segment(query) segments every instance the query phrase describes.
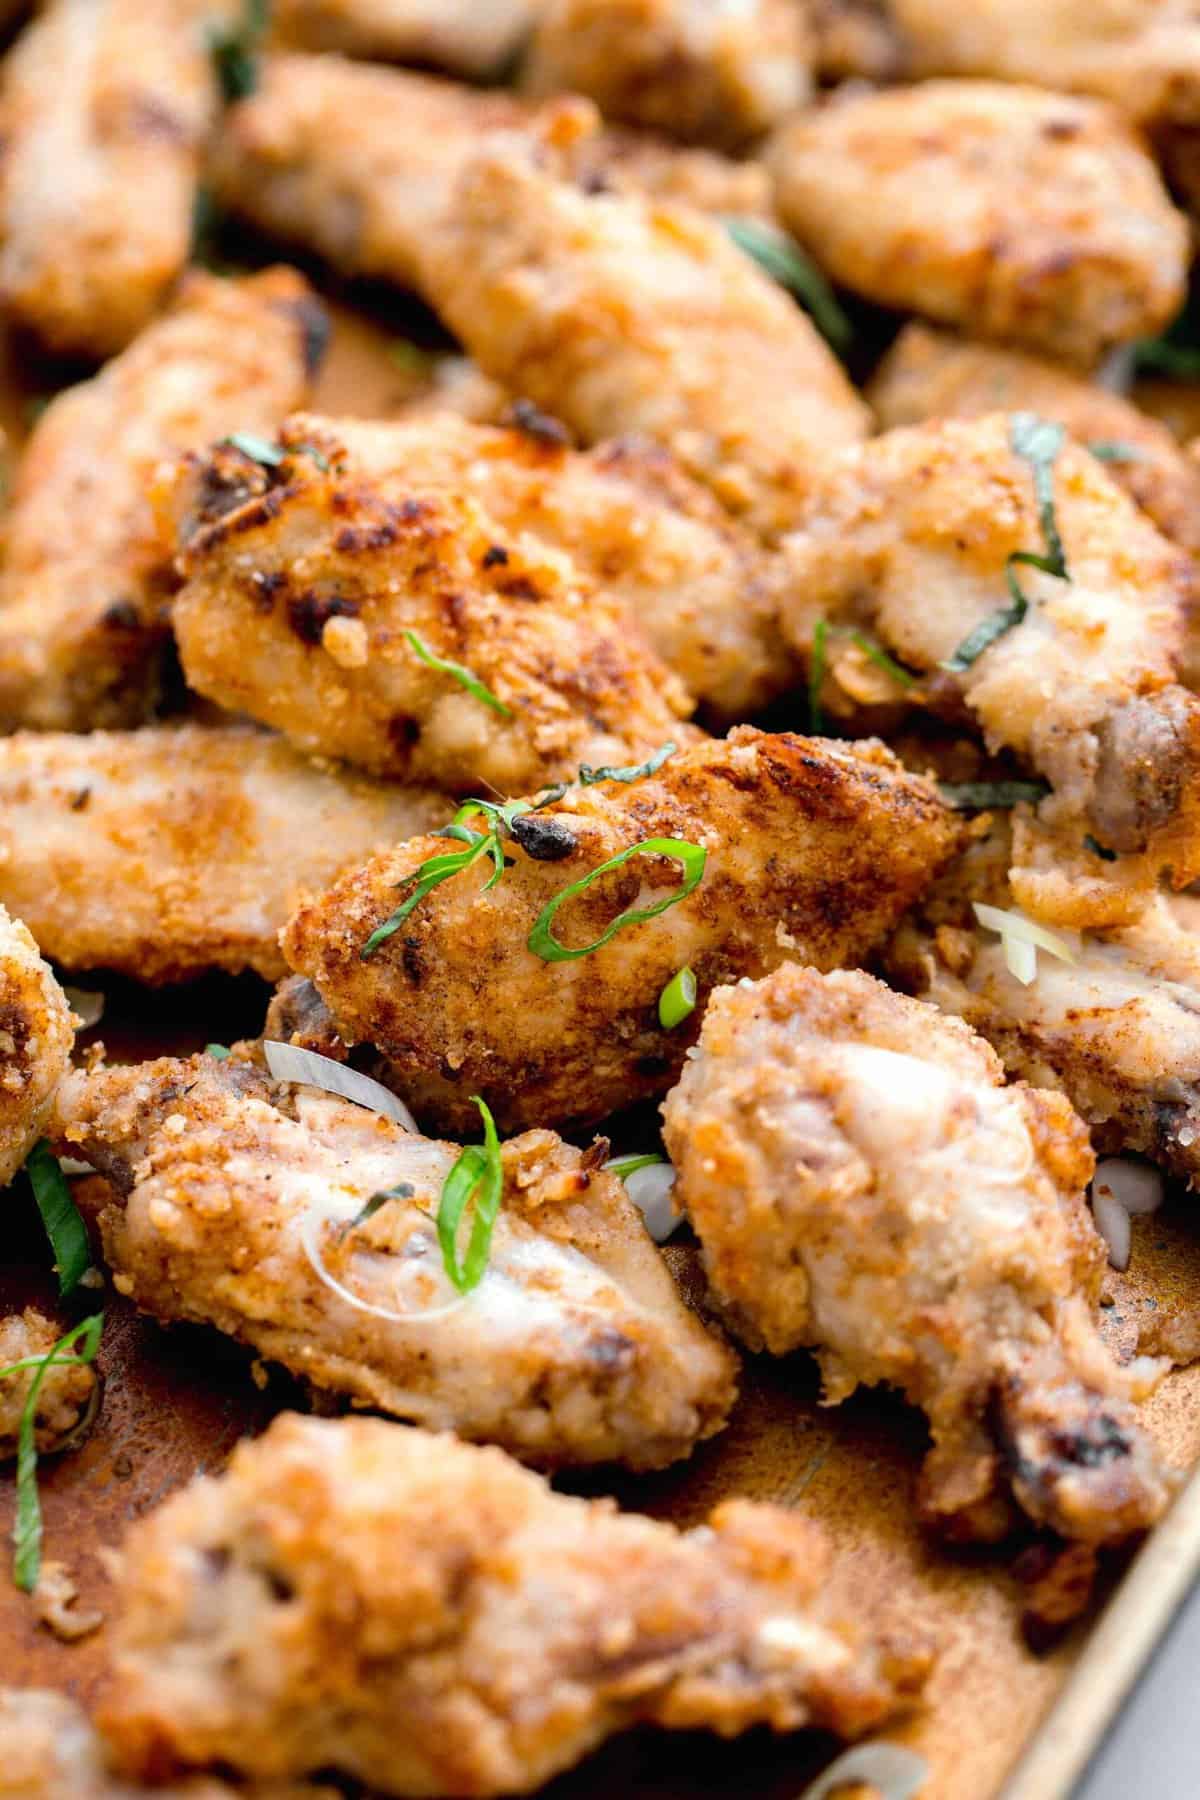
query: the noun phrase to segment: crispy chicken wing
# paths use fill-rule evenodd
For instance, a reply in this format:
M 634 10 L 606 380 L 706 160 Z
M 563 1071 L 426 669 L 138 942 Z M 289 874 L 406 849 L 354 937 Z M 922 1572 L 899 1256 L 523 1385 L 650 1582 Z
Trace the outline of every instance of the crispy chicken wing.
M 1146 147 L 1118 112 L 1099 102 L 997 83 L 944 81 L 845 96 L 785 127 L 774 148 L 778 206 L 785 222 L 836 280 L 882 304 L 1088 365 L 1112 346 L 1159 330 L 1175 313 L 1183 297 L 1188 251 L 1187 221 L 1172 205 Z
M 100 1722 L 120 1760 L 145 1773 L 218 1763 L 265 1777 L 332 1768 L 389 1795 L 488 1796 L 533 1790 L 617 1731 L 638 1723 L 735 1733 L 761 1723 L 782 1731 L 813 1723 L 847 1736 L 874 1728 L 914 1695 L 928 1660 L 908 1647 L 855 1639 L 820 1604 L 825 1539 L 812 1523 L 774 1507 L 729 1501 L 693 1532 L 561 1494 L 499 1454 L 379 1420 L 331 1422 L 284 1415 L 259 1442 L 240 1445 L 224 1477 L 198 1480 L 133 1529 L 127 1541 L 114 1687 Z
M 559 176 L 516 134 L 497 134 L 465 165 L 451 204 L 427 234 L 423 249 L 424 291 L 485 372 L 562 418 L 585 444 L 636 432 L 663 443 L 730 508 L 765 533 L 787 527 L 816 467 L 866 432 L 866 410 L 804 312 L 734 244 L 716 221 L 633 194 L 592 193 Z M 569 158 L 572 118 L 563 106 L 559 134 Z
M 392 1062 L 392 1075 L 413 1104 L 464 1127 L 474 1114 L 469 1096 L 478 1091 L 508 1125 L 596 1120 L 640 1097 L 662 1094 L 676 1077 L 712 987 L 795 956 L 827 968 L 863 957 L 924 887 L 955 841 L 956 828 L 929 785 L 905 774 L 881 744 L 847 746 L 738 727 L 726 741 L 696 744 L 640 780 L 576 787 L 523 823 L 505 848 L 513 864 L 490 893 L 483 893 L 480 863 L 426 894 L 396 933 L 363 958 L 370 935 L 413 893 L 415 871 L 447 846 L 436 838 L 417 839 L 344 879 L 293 917 L 282 940 L 290 965 L 314 982 L 346 1043 L 373 1042 Z M 551 962 L 527 947 L 534 923 L 552 899 L 642 842 L 666 839 L 704 848 L 706 860 L 699 886 L 659 915 L 621 930 L 593 953 Z M 680 861 L 644 854 L 599 877 L 552 919 L 558 943 L 579 948 L 599 938 L 624 909 L 662 902 L 684 882 Z M 686 1023 L 665 1031 L 658 1018 L 659 995 L 685 965 L 698 982 L 698 1008 Z
M 572 90 L 592 97 L 607 116 L 684 138 L 735 149 L 762 135 L 809 99 L 812 43 L 804 7 L 789 0 L 597 0 L 545 0 L 522 74 L 524 86 L 544 96 Z
M 198 166 L 205 138 L 216 116 L 219 95 L 205 36 L 205 20 L 219 10 L 212 0 L 49 0 L 6 58 L 0 88 L 0 298 L 8 311 L 55 349 L 99 358 L 120 351 L 150 320 L 188 258 Z
M 89 1364 L 64 1362 L 51 1363 L 42 1377 L 35 1408 L 35 1444 L 41 1454 L 59 1450 L 80 1431 L 98 1397 L 97 1375 Z M 0 1318 L 0 1372 L 31 1358 L 46 1358 L 61 1338 L 64 1330 L 30 1307 Z M 37 1370 L 24 1370 L 12 1375 L 0 1374 L 0 1461 L 16 1455 L 21 1417 Z M 0 1794 L 4 1791 L 0 1777 Z
M 1004 1085 L 1000 1060 L 970 1029 L 856 971 L 827 974 L 790 965 L 713 996 L 695 1054 L 664 1106 L 666 1144 L 678 1171 L 677 1192 L 701 1240 L 709 1278 L 739 1336 L 778 1355 L 803 1346 L 817 1350 L 828 1403 L 838 1403 L 862 1384 L 893 1384 L 929 1415 L 933 1446 L 922 1474 L 922 1513 L 962 1537 L 996 1537 L 1008 1527 L 1007 1492 L 1035 1523 L 1092 1544 L 1120 1541 L 1153 1523 L 1165 1509 L 1173 1481 L 1137 1424 L 1130 1401 L 1144 1389 L 1148 1370 L 1118 1368 L 1098 1335 L 1094 1314 L 1105 1256 L 1083 1196 L 1094 1165 L 1085 1129 L 1061 1094 Z
M 143 982 L 181 981 L 213 968 L 254 971 L 275 980 L 287 969 L 277 945 L 278 932 L 303 895 L 320 889 L 363 857 L 446 821 L 448 802 L 436 789 L 379 785 L 347 771 L 308 762 L 280 740 L 244 726 L 148 726 L 134 733 L 24 734 L 0 740 L 0 900 L 27 921 L 45 952 L 67 969 L 112 969 Z
M 146 491 L 158 462 L 231 430 L 270 431 L 282 416 L 304 401 L 324 343 L 324 314 L 300 276 L 276 269 L 236 283 L 193 272 L 173 309 L 96 377 L 59 395 L 41 416 L 22 461 L 6 522 L 6 551 L 0 578 L 0 728 L 85 729 L 142 722 L 157 696 L 169 594 L 171 547 L 157 527 Z
M 471 494 L 437 490 L 418 479 L 378 480 L 331 433 L 310 444 L 290 433 L 284 460 L 269 468 L 227 445 L 185 465 L 176 502 L 183 515 L 182 588 L 174 605 L 174 627 L 186 678 L 195 691 L 281 730 L 301 749 L 345 758 L 370 770 L 466 792 L 482 782 L 516 794 L 571 776 L 580 762 L 627 762 L 690 730 L 679 723 L 693 703 L 638 633 L 619 601 L 595 586 L 566 555 L 535 538 L 507 530 Z
M 6 1188 L 41 1132 L 58 1082 L 68 1065 L 74 1038 L 71 1010 L 65 997 L 26 926 L 9 915 L 0 904 L 0 1188 Z
M 479 79 L 497 75 L 518 51 L 536 19 L 543 0 L 274 0 L 270 21 L 274 41 L 308 50 L 344 52 L 351 56 L 440 67 L 463 77 Z
M 833 636 L 825 702 L 843 710 L 846 696 L 915 700 L 976 721 L 992 750 L 1007 747 L 1049 782 L 1054 793 L 1018 828 L 1013 887 L 1021 904 L 1040 916 L 1069 925 L 1122 923 L 1140 911 L 1162 870 L 1180 887 L 1200 873 L 1200 701 L 1173 681 L 1191 572 L 1187 557 L 1167 543 L 1089 454 L 1067 443 L 1051 466 L 1054 513 L 1071 580 L 1008 561 L 1014 553 L 1046 553 L 1031 461 L 1018 451 L 1014 416 L 993 415 L 893 431 L 845 455 L 807 505 L 804 528 L 784 543 L 794 580 L 783 623 L 799 646 L 811 648 L 819 619 L 834 627 L 866 625 L 919 679 L 906 689 L 864 660 L 851 639 Z M 986 647 L 970 640 L 985 620 L 999 626 L 1012 605 L 1006 573 L 1031 601 L 1019 623 L 1011 615 Z M 947 669 L 957 650 L 970 644 L 970 664 Z M 1104 862 L 1085 843 L 1089 835 L 1117 858 Z
M 208 1322 L 319 1387 L 366 1406 L 505 1447 L 540 1466 L 620 1462 L 642 1469 L 670 1464 L 722 1426 L 735 1395 L 733 1358 L 688 1310 L 619 1178 L 603 1170 L 606 1143 L 582 1153 L 547 1131 L 529 1132 L 503 1146 L 504 1194 L 483 1279 L 461 1297 L 445 1272 L 436 1223 L 442 1187 L 459 1154 L 457 1145 L 428 1140 L 357 1106 L 308 1089 L 275 1086 L 251 1062 L 198 1057 L 72 1074 L 62 1086 L 55 1123 L 56 1136 L 107 1176 L 118 1192 L 98 1220 L 117 1288 L 160 1319 Z

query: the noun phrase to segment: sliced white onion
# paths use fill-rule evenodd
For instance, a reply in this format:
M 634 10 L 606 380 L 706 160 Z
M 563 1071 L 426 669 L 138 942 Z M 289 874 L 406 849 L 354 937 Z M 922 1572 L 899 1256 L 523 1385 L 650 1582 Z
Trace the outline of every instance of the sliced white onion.
M 422 1324 L 443 1318 L 457 1311 L 469 1301 L 471 1294 L 459 1294 L 449 1301 L 432 1307 L 402 1311 L 377 1305 L 361 1299 L 332 1275 L 324 1262 L 316 1241 L 316 1228 L 329 1221 L 329 1215 L 318 1207 L 311 1210 L 301 1225 L 301 1241 L 307 1257 L 317 1277 L 343 1302 L 356 1310 L 395 1324 Z
M 658 1162 L 640 1167 L 622 1178 L 630 1199 L 642 1214 L 649 1233 L 656 1243 L 664 1243 L 681 1224 L 682 1218 L 673 1203 L 672 1195 L 676 1180 L 676 1171 L 669 1162 Z
M 1098 1188 L 1093 1191 L 1093 1213 L 1096 1226 L 1108 1245 L 1110 1266 L 1123 1272 L 1129 1265 L 1131 1245 L 1131 1224 L 1130 1215 L 1108 1190 Z
M 339 1062 L 307 1049 L 273 1040 L 264 1040 L 263 1049 L 268 1068 L 274 1079 L 317 1087 L 390 1119 L 410 1132 L 417 1133 L 416 1123 L 405 1103 L 382 1084 Z
M 100 991 L 86 990 L 67 985 L 63 991 L 72 1011 L 79 1018 L 81 1029 L 88 1029 L 97 1024 L 103 1016 L 106 1000 L 104 993 Z
M 96 1174 L 94 1166 L 87 1162 L 68 1157 L 59 1157 L 59 1165 L 64 1175 L 68 1177 L 76 1177 Z
M 973 909 L 979 924 L 1000 936 L 1007 966 L 1014 977 L 1024 985 L 1030 985 L 1036 976 L 1036 950 L 1042 949 L 1070 964 L 1078 961 L 1074 949 L 1061 936 L 1030 920 L 1018 911 L 999 908 L 973 901 Z
M 925 1758 L 902 1746 L 886 1742 L 876 1742 L 859 1745 L 840 1756 L 799 1796 L 799 1800 L 827 1800 L 839 1790 L 857 1785 L 871 1786 L 886 1800 L 914 1800 L 929 1773 L 929 1766 Z
M 1165 1191 L 1162 1173 L 1152 1166 L 1123 1158 L 1107 1158 L 1097 1162 L 1092 1194 L 1108 1193 L 1129 1215 L 1152 1214 L 1162 1205 Z

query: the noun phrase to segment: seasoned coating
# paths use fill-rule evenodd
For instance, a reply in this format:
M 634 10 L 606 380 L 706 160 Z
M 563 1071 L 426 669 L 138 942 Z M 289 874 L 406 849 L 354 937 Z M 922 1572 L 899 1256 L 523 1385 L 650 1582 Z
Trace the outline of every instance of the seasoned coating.
M 81 1429 L 98 1398 L 97 1376 L 90 1365 L 62 1362 L 51 1364 L 42 1377 L 35 1410 L 35 1444 L 41 1454 L 59 1450 Z M 30 1308 L 0 1318 L 0 1372 L 30 1358 L 45 1358 L 59 1341 L 65 1330 L 34 1309 Z M 21 1418 L 36 1369 L 0 1377 L 0 1461 L 16 1455 Z
M 761 1722 L 781 1731 L 813 1723 L 847 1736 L 874 1729 L 918 1691 L 929 1659 L 917 1651 L 852 1635 L 821 1606 L 825 1540 L 813 1523 L 776 1507 L 728 1501 L 694 1532 L 556 1492 L 500 1454 L 380 1420 L 323 1421 L 284 1414 L 259 1441 L 240 1444 L 225 1476 L 199 1479 L 136 1526 L 127 1538 L 114 1682 L 100 1722 L 118 1758 L 131 1769 L 154 1774 L 213 1763 L 271 1777 L 324 1769 L 358 1778 L 383 1795 L 488 1796 L 533 1790 L 617 1731 L 639 1723 L 735 1734 Z
M 578 147 L 576 178 L 584 189 L 639 192 L 652 199 L 685 205 L 720 219 L 735 216 L 774 220 L 773 183 L 764 162 L 756 159 L 737 159 L 702 148 L 681 146 L 653 134 L 614 126 L 583 140 Z
M 468 1096 L 480 1092 L 507 1125 L 595 1121 L 636 1099 L 663 1094 L 675 1079 L 713 987 L 796 957 L 826 968 L 865 957 L 949 855 L 957 830 L 929 784 L 908 775 L 880 744 L 843 745 L 738 727 L 728 739 L 684 749 L 642 780 L 574 788 L 540 812 L 531 856 L 516 839 L 505 846 L 513 864 L 490 894 L 482 894 L 479 865 L 446 881 L 424 898 L 397 932 L 364 961 L 365 941 L 407 896 L 415 869 L 446 846 L 436 838 L 418 839 L 367 865 L 297 912 L 281 940 L 290 965 L 313 981 L 346 1043 L 373 1042 L 392 1062 L 392 1077 L 417 1109 L 465 1128 L 474 1110 Z M 526 947 L 532 926 L 550 899 L 616 854 L 654 837 L 683 840 L 708 852 L 702 881 L 689 895 L 655 918 L 622 929 L 606 946 L 576 960 L 546 961 Z M 621 911 L 664 898 L 682 883 L 679 863 L 636 857 L 593 883 L 554 917 L 558 941 L 577 947 L 592 942 Z M 666 1032 L 657 1019 L 661 989 L 686 965 L 698 979 L 698 1007 L 686 1023 Z M 555 861 L 543 860 L 552 836 Z
M 56 351 L 103 358 L 121 350 L 150 321 L 188 258 L 200 155 L 220 100 L 205 37 L 205 19 L 217 10 L 210 0 L 49 0 L 5 59 L 0 87 L 0 300 L 9 313 Z
M 604 1170 L 605 1142 L 583 1153 L 543 1129 L 503 1146 L 504 1194 L 483 1279 L 462 1298 L 445 1273 L 435 1225 L 442 1186 L 458 1156 L 458 1145 L 423 1139 L 378 1115 L 311 1089 L 273 1086 L 254 1065 L 199 1056 L 74 1074 L 63 1085 L 55 1122 L 56 1136 L 108 1176 L 119 1195 L 98 1220 L 116 1287 L 157 1318 L 210 1323 L 323 1390 L 381 1411 L 507 1448 L 542 1467 L 619 1461 L 638 1469 L 675 1462 L 722 1425 L 735 1396 L 734 1358 L 688 1311 L 620 1179 Z M 367 1201 L 397 1194 L 360 1223 Z
M 283 441 L 338 446 L 391 497 L 422 493 L 475 498 L 502 533 L 531 537 L 566 553 L 579 569 L 622 601 L 651 646 L 691 693 L 725 721 L 747 716 L 796 681 L 796 663 L 779 634 L 776 614 L 783 566 L 659 445 L 635 439 L 618 440 L 584 453 L 571 451 L 543 417 L 518 406 L 510 429 L 473 425 L 447 412 L 411 422 L 369 423 L 298 416 L 284 426 Z
M 1018 564 L 1016 574 L 1031 603 L 1023 621 L 996 637 L 961 673 L 944 665 L 979 625 L 1011 606 L 1005 567 L 1012 553 L 1045 551 L 1030 463 L 1013 449 L 1013 417 L 994 414 L 893 431 L 846 455 L 808 504 L 804 528 L 784 543 L 794 580 L 782 623 L 800 648 L 811 647 L 817 620 L 868 628 L 920 679 L 904 691 L 871 664 L 846 656 L 851 640 L 833 634 L 825 701 L 833 710 L 883 693 L 975 721 L 993 752 L 1005 746 L 1049 782 L 1054 792 L 1017 831 L 1013 887 L 1021 904 L 1042 917 L 1073 926 L 1125 923 L 1143 906 L 1162 871 L 1180 888 L 1200 872 L 1200 702 L 1173 681 L 1191 569 L 1086 451 L 1066 442 L 1051 468 L 1055 516 L 1064 545 L 1070 582 Z M 1104 862 L 1084 845 L 1088 834 L 1118 858 Z
M 765 133 L 809 99 L 813 45 L 804 8 L 793 0 L 752 0 L 732 5 L 703 0 L 544 0 L 522 76 L 523 86 L 544 96 L 573 90 L 591 97 L 606 116 L 683 138 L 735 150 Z
M 362 58 L 434 66 L 467 78 L 479 79 L 498 74 L 518 51 L 532 27 L 543 0 L 274 0 L 271 12 L 272 41 L 314 51 L 335 51 Z
M 7 1187 L 41 1133 L 57 1084 L 68 1065 L 74 1038 L 71 1010 L 63 993 L 27 927 L 0 907 L 0 1188 Z
M 1094 1166 L 1085 1128 L 1061 1095 L 1005 1085 L 1000 1060 L 969 1028 L 857 971 L 826 974 L 792 965 L 713 995 L 697 1050 L 664 1107 L 665 1141 L 678 1172 L 677 1193 L 701 1240 L 709 1280 L 740 1337 L 777 1355 L 808 1346 L 818 1354 L 827 1403 L 837 1404 L 861 1385 L 892 1384 L 928 1414 L 933 1445 L 921 1476 L 922 1515 L 962 1538 L 1001 1536 L 1011 1523 L 1007 1495 L 1039 1526 L 1093 1544 L 1118 1542 L 1151 1525 L 1165 1509 L 1173 1482 L 1138 1426 L 1129 1400 L 1145 1390 L 1147 1369 L 1119 1370 L 1099 1336 L 1094 1318 L 1105 1254 L 1083 1197 Z
M 901 66 L 902 49 L 893 24 L 891 0 L 806 0 L 814 36 L 814 61 L 817 74 L 822 80 L 835 83 L 854 78 L 878 82 L 895 78 Z
M 495 135 L 464 168 L 452 205 L 425 239 L 424 284 L 428 295 L 483 370 L 561 418 L 586 444 L 636 432 L 664 444 L 730 508 L 764 533 L 787 527 L 816 466 L 866 432 L 866 411 L 806 315 L 731 241 L 722 226 L 697 214 L 630 194 L 590 193 L 555 175 L 514 136 Z M 572 127 L 565 108 L 561 116 L 564 136 Z
M 954 8 L 939 0 L 889 0 L 893 22 L 904 41 L 906 63 L 916 73 L 987 76 L 1100 96 L 1140 120 L 1171 118 L 1200 123 L 1200 16 L 1194 0 L 971 0 L 970 6 Z
M 999 83 L 945 81 L 844 96 L 784 127 L 773 150 L 779 213 L 833 278 L 873 301 L 964 328 L 973 335 L 1021 344 L 1077 363 L 1092 364 L 1111 346 L 1157 331 L 1173 317 L 1183 298 L 1188 252 L 1187 222 L 1171 203 L 1147 148 L 1119 113 L 1100 102 Z
M 507 532 L 473 496 L 426 488 L 417 480 L 377 481 L 331 436 L 314 445 L 289 433 L 284 460 L 267 468 L 227 445 L 184 465 L 176 503 L 184 518 L 174 629 L 187 682 L 201 694 L 277 728 L 302 750 L 343 758 L 376 772 L 466 792 L 482 782 L 516 795 L 571 776 L 580 763 L 629 762 L 690 729 L 679 723 L 693 703 L 645 643 L 618 600 L 594 586 L 569 558 L 532 537 Z M 468 669 L 493 695 L 490 704 L 445 670 L 430 667 L 406 635 L 411 630 L 428 653 Z
M 230 430 L 269 432 L 283 415 L 303 403 L 324 343 L 324 315 L 304 281 L 291 270 L 275 269 L 237 283 L 194 272 L 188 278 L 173 309 L 96 377 L 57 396 L 40 418 L 21 462 L 6 521 L 5 557 L 0 577 L 0 727 L 75 730 L 141 723 L 157 697 L 171 581 L 170 549 L 155 521 L 147 490 L 158 462 Z
M 276 938 L 297 902 L 367 856 L 446 821 L 449 803 L 437 790 L 376 784 L 349 772 L 308 762 L 278 738 L 239 726 L 174 724 L 125 733 L 21 734 L 0 741 L 0 901 L 25 918 L 46 953 L 67 969 L 111 969 L 143 982 L 179 981 L 217 968 L 277 979 L 286 969 Z

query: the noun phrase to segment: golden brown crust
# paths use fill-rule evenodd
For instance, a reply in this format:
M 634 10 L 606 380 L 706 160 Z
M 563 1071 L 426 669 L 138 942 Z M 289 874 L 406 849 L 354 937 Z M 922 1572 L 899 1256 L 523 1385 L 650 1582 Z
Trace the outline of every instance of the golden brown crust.
M 271 43 L 313 51 L 334 51 L 361 58 L 437 67 L 464 77 L 478 79 L 497 76 L 522 45 L 536 18 L 540 0 L 274 0 L 270 19 Z
M 0 1187 L 6 1187 L 40 1134 L 59 1080 L 67 1068 L 74 1039 L 71 1008 L 26 926 L 0 907 Z
M 78 1432 L 93 1404 L 97 1386 L 97 1375 L 89 1365 L 57 1362 L 47 1368 L 40 1383 L 35 1412 L 35 1442 L 39 1453 L 53 1453 Z M 30 1307 L 0 1319 L 0 1371 L 31 1358 L 46 1358 L 62 1336 L 64 1329 Z M 21 1417 L 36 1370 L 0 1377 L 0 1461 L 16 1455 Z

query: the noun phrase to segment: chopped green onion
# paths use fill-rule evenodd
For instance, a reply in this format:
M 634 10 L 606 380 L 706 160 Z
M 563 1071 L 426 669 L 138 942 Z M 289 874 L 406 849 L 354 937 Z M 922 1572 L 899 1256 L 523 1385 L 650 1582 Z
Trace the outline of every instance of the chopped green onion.
M 815 735 L 821 735 L 824 720 L 821 702 L 821 696 L 826 674 L 828 621 L 821 617 L 814 626 L 808 688 L 809 729 Z
M 1118 853 L 1104 846 L 1091 834 L 1085 834 L 1083 841 L 1084 847 L 1090 852 L 1106 862 L 1115 862 L 1118 858 Z
M 486 853 L 491 852 L 498 860 L 495 874 L 486 885 L 490 888 L 503 872 L 503 855 L 494 832 L 480 837 L 464 851 L 439 855 L 428 859 L 409 875 L 401 885 L 411 881 L 416 883 L 408 899 L 371 933 L 360 951 L 360 960 L 366 960 L 395 933 L 421 901 L 442 882 L 465 870 Z
M 966 811 L 992 809 L 1008 809 L 1022 803 L 1037 805 L 1049 791 L 1048 785 L 1039 782 L 1013 780 L 940 785 L 940 793 L 945 803 L 954 810 Z
M 624 783 L 630 783 L 657 772 L 669 758 L 677 753 L 678 747 L 674 742 L 666 742 L 644 762 L 638 765 L 592 767 L 586 764 L 580 765 L 577 778 L 580 785 L 587 786 L 608 780 Z
M 1086 447 L 1094 458 L 1105 463 L 1138 463 L 1146 460 L 1144 452 L 1137 446 L 1126 442 L 1115 441 L 1096 441 L 1088 443 Z
M 801 302 L 828 343 L 843 352 L 853 340 L 853 329 L 823 273 L 795 242 L 776 228 L 754 218 L 727 216 L 723 222 L 732 240 L 770 276 Z
M 483 1119 L 485 1145 L 465 1147 L 444 1181 L 437 1219 L 437 1229 L 447 1275 L 461 1293 L 467 1293 L 480 1283 L 486 1267 L 493 1233 L 503 1194 L 503 1169 L 500 1146 L 492 1114 L 484 1101 L 478 1096 L 471 1096 Z M 458 1252 L 458 1229 L 464 1210 L 474 1195 L 474 1217 L 465 1259 L 460 1264 Z
M 235 432 L 221 440 L 222 444 L 234 448 L 251 460 L 265 467 L 278 467 L 285 461 L 286 453 L 282 448 L 257 435 L 243 432 Z
M 429 667 L 439 672 L 450 676 L 475 698 L 505 718 L 512 716 L 512 709 L 502 701 L 470 670 L 457 662 L 437 656 L 426 644 L 417 632 L 411 629 L 405 631 L 404 635 L 421 661 Z
M 25 1163 L 38 1209 L 55 1257 L 55 1268 L 58 1274 L 60 1295 L 65 1296 L 72 1292 L 90 1265 L 90 1253 L 86 1229 L 72 1198 L 69 1186 L 57 1158 L 52 1153 L 46 1140 L 42 1139 L 34 1146 Z
M 1011 604 L 988 615 L 957 647 L 950 658 L 941 664 L 942 670 L 952 673 L 961 673 L 967 670 L 990 645 L 1022 622 L 1028 610 L 1028 601 L 1020 590 L 1006 565 L 1006 574 L 1013 597 Z
M 258 84 L 256 52 L 268 22 L 269 0 L 245 0 L 242 20 L 237 24 L 209 30 L 209 50 L 223 97 L 228 103 L 243 99 L 255 92 Z
M 205 1054 L 219 1061 L 227 1060 L 230 1055 L 230 1049 L 218 1043 L 210 1043 L 205 1046 Z
M 608 943 L 623 928 L 655 918 L 688 896 L 702 880 L 707 858 L 707 849 L 686 840 L 652 838 L 641 841 L 604 862 L 585 876 L 562 890 L 544 907 L 527 938 L 527 948 L 544 960 L 552 962 L 575 960 L 594 952 Z M 618 915 L 601 935 L 590 944 L 572 950 L 553 936 L 552 922 L 559 909 L 566 901 L 582 892 L 604 874 L 620 867 L 637 855 L 667 856 L 683 866 L 684 878 L 678 890 L 648 907 L 630 909 Z
M 697 981 L 694 971 L 686 965 L 673 978 L 663 990 L 659 998 L 658 1011 L 660 1024 L 666 1030 L 672 1030 L 685 1020 L 695 1009 L 697 994 Z
M 604 1169 L 616 1175 L 623 1181 L 630 1175 L 645 1167 L 665 1164 L 668 1159 L 656 1153 L 633 1154 L 620 1158 L 612 1159 L 604 1164 Z
M 863 653 L 902 687 L 912 687 L 917 678 L 914 674 L 896 661 L 877 643 L 860 630 L 854 629 L 849 632 L 850 638 Z
M 92 1364 L 99 1348 L 104 1320 L 101 1312 L 81 1322 L 64 1335 L 43 1358 L 27 1358 L 0 1370 L 1 1379 L 29 1369 L 36 1370 L 24 1403 L 19 1423 L 16 1483 L 17 1501 L 14 1528 L 14 1579 L 18 1588 L 31 1593 L 37 1584 L 41 1567 L 42 1519 L 37 1480 L 36 1414 L 38 1397 L 47 1371 L 54 1366 Z M 80 1338 L 83 1344 L 75 1354 L 63 1354 Z

